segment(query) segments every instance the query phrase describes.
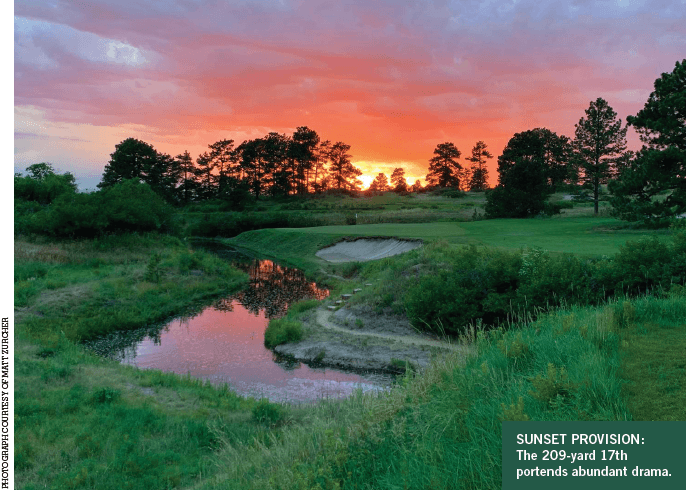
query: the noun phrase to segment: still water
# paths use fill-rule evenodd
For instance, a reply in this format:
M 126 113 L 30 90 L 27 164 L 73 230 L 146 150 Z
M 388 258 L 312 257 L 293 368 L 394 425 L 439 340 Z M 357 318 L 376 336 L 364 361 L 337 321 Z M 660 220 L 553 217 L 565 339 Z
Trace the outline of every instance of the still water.
M 281 359 L 271 351 L 264 347 L 264 332 L 270 319 L 284 315 L 289 305 L 300 300 L 312 298 L 322 299 L 328 296 L 328 291 L 307 280 L 299 270 L 282 266 L 270 260 L 246 259 L 235 255 L 232 263 L 250 274 L 250 283 L 244 290 L 215 302 L 194 315 L 177 318 L 163 325 L 116 333 L 89 343 L 89 347 L 100 354 L 140 368 L 157 369 L 207 380 L 217 384 L 227 383 L 234 391 L 244 396 L 265 397 L 273 401 L 308 402 L 323 398 L 338 398 L 350 396 L 357 388 L 365 392 L 382 390 L 393 381 L 388 374 L 356 373 L 326 368 L 310 367 L 302 363 Z

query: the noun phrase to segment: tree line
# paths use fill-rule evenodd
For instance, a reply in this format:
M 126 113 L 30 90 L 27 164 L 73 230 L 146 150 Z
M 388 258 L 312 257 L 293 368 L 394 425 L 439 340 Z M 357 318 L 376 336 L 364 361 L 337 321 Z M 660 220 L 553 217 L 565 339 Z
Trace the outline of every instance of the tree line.
M 438 144 L 430 158 L 425 188 L 418 180 L 411 186 L 406 182 L 404 169 L 396 168 L 389 178 L 380 172 L 371 184 L 368 192 L 417 192 L 435 188 L 451 188 L 463 191 L 486 191 L 486 214 L 490 217 L 521 217 L 534 216 L 546 211 L 548 197 L 556 191 L 584 186 L 593 190 L 594 213 L 598 214 L 601 185 L 608 184 L 614 213 L 620 218 L 632 221 L 658 222 L 686 212 L 686 59 L 676 63 L 674 72 L 662 74 L 644 107 L 637 115 L 628 117 L 624 126 L 608 102 L 601 98 L 592 101 L 576 125 L 573 139 L 544 128 L 537 128 L 514 134 L 498 158 L 498 185 L 489 190 L 486 162 L 493 157 L 482 140 L 477 142 L 466 160 L 471 166 L 459 164 L 461 153 L 451 141 Z M 229 138 L 216 142 L 194 160 L 187 151 L 175 157 L 155 150 L 151 144 L 129 137 L 115 147 L 98 186 L 103 192 L 128 181 L 147 184 L 154 193 L 170 204 L 183 205 L 191 202 L 218 199 L 228 201 L 234 209 L 241 209 L 247 201 L 262 196 L 304 195 L 326 191 L 356 192 L 360 190 L 362 172 L 351 163 L 350 145 L 340 142 L 322 141 L 314 130 L 302 125 L 290 136 L 272 132 L 261 138 L 245 141 L 239 145 Z M 30 203 L 47 205 L 62 193 L 73 194 L 76 188 L 72 174 L 56 175 L 50 165 L 42 163 L 28 167 L 28 176 L 15 175 L 15 197 Z M 626 149 L 627 126 L 634 126 L 644 146 L 637 153 Z
M 584 115 L 575 126 L 574 140 L 541 127 L 514 135 L 498 159 L 498 186 L 487 195 L 486 214 L 491 217 L 525 217 L 539 214 L 545 210 L 547 197 L 564 184 L 584 185 L 592 190 L 595 215 L 599 210 L 600 185 L 607 184 L 611 195 L 610 202 L 615 216 L 630 221 L 658 224 L 686 212 L 686 59 L 676 63 L 672 73 L 664 73 L 655 81 L 654 88 L 643 108 L 634 116 L 628 116 L 625 126 L 607 101 L 601 98 L 591 101 Z M 644 146 L 637 152 L 627 150 L 626 134 L 628 126 L 634 127 Z
M 321 192 L 330 189 L 349 191 L 359 190 L 362 183 L 357 178 L 363 173 L 351 163 L 350 145 L 340 141 L 333 143 L 328 140 L 322 141 L 316 131 L 302 125 L 290 136 L 272 131 L 264 137 L 245 141 L 236 146 L 234 140 L 224 139 L 208 145 L 208 150 L 193 160 L 188 151 L 174 157 L 157 151 L 148 143 L 130 137 L 117 145 L 98 185 L 101 190 L 128 179 L 140 179 L 170 203 L 186 204 L 192 201 L 219 199 L 240 203 L 248 197 L 302 195 Z

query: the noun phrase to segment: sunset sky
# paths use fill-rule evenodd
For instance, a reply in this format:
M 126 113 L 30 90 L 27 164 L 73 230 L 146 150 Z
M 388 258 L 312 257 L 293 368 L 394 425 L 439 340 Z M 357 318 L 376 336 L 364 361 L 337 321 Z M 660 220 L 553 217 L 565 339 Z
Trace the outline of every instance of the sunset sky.
M 136 137 L 173 156 L 187 150 L 195 158 L 215 141 L 229 137 L 237 143 L 275 131 L 290 134 L 300 125 L 315 129 L 322 138 L 350 144 L 353 163 L 364 170 L 367 184 L 376 174 L 404 166 L 409 181 L 424 177 L 435 145 L 451 140 L 462 153 L 461 164 L 477 140 L 484 140 L 496 158 L 514 133 L 542 126 L 569 137 L 591 101 L 603 96 L 624 121 L 643 107 L 656 79 L 686 57 L 686 0 L 550 1 L 531 0 L 467 1 L 177 0 L 15 0 L 14 5 L 14 172 L 38 162 L 51 162 L 58 171 L 75 173 L 80 189 L 94 189 L 116 144 L 128 137 Z M 489 164 L 492 184 L 497 178 L 495 157 Z M 629 129 L 630 148 L 639 147 L 635 133 Z

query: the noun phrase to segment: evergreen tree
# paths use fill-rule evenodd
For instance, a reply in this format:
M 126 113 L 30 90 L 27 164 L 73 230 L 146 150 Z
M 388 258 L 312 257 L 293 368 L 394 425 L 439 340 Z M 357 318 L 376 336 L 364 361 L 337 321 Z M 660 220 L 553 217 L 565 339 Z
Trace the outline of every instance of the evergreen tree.
M 393 191 L 397 193 L 402 193 L 407 192 L 408 188 L 407 182 L 405 178 L 405 172 L 403 168 L 395 168 L 392 173 L 390 180 Z
M 315 159 L 313 167 L 314 170 L 313 175 L 313 189 L 316 194 L 326 190 L 327 179 L 327 163 L 329 160 L 331 149 L 331 143 L 328 139 L 320 142 L 315 151 Z
M 594 213 L 598 215 L 600 184 L 607 183 L 609 179 L 616 175 L 616 163 L 622 156 L 626 150 L 626 127 L 622 128 L 621 119 L 617 119 L 617 114 L 604 99 L 600 98 L 591 102 L 589 108 L 585 111 L 586 117 L 580 119 L 576 127 L 574 143 L 575 159 L 578 163 L 583 174 L 583 181 L 592 185 L 594 195 Z
M 131 138 L 127 138 L 115 146 L 115 150 L 111 155 L 111 159 L 105 167 L 101 181 L 96 187 L 103 188 L 110 187 L 119 182 L 129 179 L 146 180 L 142 177 L 147 173 L 149 169 L 153 168 L 158 155 L 152 145 L 137 139 Z
M 195 167 L 192 158 L 187 150 L 182 154 L 180 154 L 175 157 L 178 162 L 178 164 L 181 174 L 181 181 L 178 188 L 179 194 L 179 199 L 186 204 L 192 200 L 195 194 L 197 188 L 197 184 L 194 178 L 195 174 Z
M 317 151 L 320 139 L 316 131 L 312 130 L 305 126 L 302 126 L 297 128 L 292 137 L 291 144 L 289 148 L 289 156 L 295 160 L 294 186 L 298 194 L 306 194 L 309 190 L 309 185 L 310 173 L 315 165 L 318 156 Z
M 363 174 L 359 169 L 352 165 L 350 160 L 351 156 L 348 152 L 351 146 L 339 141 L 333 144 L 329 153 L 330 165 L 330 175 L 334 189 L 353 191 L 358 190 L 362 184 L 358 177 Z
M 293 143 L 290 137 L 276 132 L 271 132 L 260 140 L 259 149 L 258 153 L 263 163 L 261 178 L 262 186 L 266 192 L 272 195 L 285 196 L 297 191 L 298 181 L 296 160 L 289 155 L 289 151 Z
M 224 139 L 209 145 L 210 152 L 208 153 L 212 168 L 218 172 L 210 177 L 214 182 L 217 196 L 224 197 L 228 190 L 226 189 L 229 175 L 234 178 L 238 171 L 237 159 L 234 149 L 234 141 L 230 139 Z
M 654 88 L 643 108 L 636 115 L 627 117 L 628 124 L 635 128 L 644 144 L 643 148 L 627 164 L 628 170 L 621 173 L 618 180 L 610 182 L 609 188 L 613 195 L 611 201 L 617 215 L 622 219 L 655 222 L 686 212 L 686 59 L 676 63 L 672 73 L 663 73 L 654 83 Z M 658 195 L 668 192 L 664 199 L 658 199 Z
M 499 178 L 500 184 L 491 190 L 487 191 L 485 210 L 488 218 L 523 218 L 536 215 L 544 211 L 546 198 L 552 191 L 548 185 L 544 166 L 540 158 L 527 158 L 519 157 L 511 167 Z
M 204 152 L 197 157 L 196 164 L 194 172 L 197 192 L 199 199 L 206 200 L 215 198 L 217 193 L 215 187 L 212 172 L 214 169 L 214 164 L 208 152 Z
M 488 169 L 485 167 L 486 159 L 494 158 L 492 154 L 486 150 L 487 146 L 483 141 L 478 141 L 472 149 L 472 156 L 465 159 L 472 162 L 471 177 L 469 184 L 469 191 L 485 191 L 488 187 Z
M 546 128 L 534 128 L 514 135 L 509 141 L 502 153 L 498 158 L 498 166 L 499 180 L 520 159 L 536 159 L 542 163 L 548 184 L 553 190 L 565 183 L 574 184 L 578 183 L 578 174 L 572 158 L 572 146 L 567 136 L 559 135 Z
M 115 146 L 115 152 L 111 154 L 111 159 L 105 168 L 101 182 L 97 185 L 100 189 L 105 189 L 125 180 L 132 179 L 146 183 L 158 194 L 170 202 L 176 202 L 176 189 L 180 179 L 180 171 L 177 161 L 166 154 L 159 153 L 148 143 L 132 138 L 128 138 Z
M 377 192 L 381 193 L 391 190 L 389 185 L 387 176 L 383 173 L 379 173 L 372 182 L 369 187 L 369 192 Z
M 461 155 L 461 153 L 452 142 L 446 142 L 438 145 L 434 150 L 434 157 L 429 160 L 429 172 L 426 177 L 427 186 L 432 187 L 449 187 L 460 188 L 460 176 L 463 175 L 463 167 L 456 161 Z

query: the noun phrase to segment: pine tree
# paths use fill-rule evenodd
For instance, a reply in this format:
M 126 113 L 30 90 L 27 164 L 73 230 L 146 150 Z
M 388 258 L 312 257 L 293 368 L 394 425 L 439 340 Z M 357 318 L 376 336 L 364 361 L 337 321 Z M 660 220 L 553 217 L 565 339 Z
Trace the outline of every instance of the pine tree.
M 382 193 L 391 190 L 389 185 L 387 176 L 383 173 L 379 173 L 372 182 L 369 187 L 369 191 Z
M 600 98 L 591 102 L 589 108 L 585 111 L 586 117 L 580 119 L 576 127 L 574 145 L 575 159 L 578 163 L 583 174 L 583 181 L 592 185 L 594 194 L 594 214 L 598 215 L 600 184 L 607 183 L 609 179 L 615 176 L 617 167 L 616 163 L 622 156 L 626 150 L 626 127 L 622 128 L 621 119 L 617 119 L 617 114 L 604 99 Z
M 572 146 L 568 137 L 556 133 L 546 128 L 535 128 L 535 129 L 517 133 L 509 140 L 507 145 L 498 159 L 499 183 L 501 178 L 520 159 L 535 159 L 542 163 L 548 184 L 553 190 L 565 183 L 577 184 L 579 179 L 577 170 L 572 158 Z
M 359 169 L 352 165 L 350 160 L 351 156 L 348 152 L 351 146 L 339 141 L 332 146 L 329 153 L 331 178 L 334 184 L 335 189 L 352 191 L 359 190 L 362 183 L 358 178 L 362 173 Z
M 405 178 L 405 172 L 403 168 L 397 168 L 393 170 L 390 179 L 392 188 L 394 192 L 399 193 L 407 192 L 408 188 L 407 182 Z
M 190 202 L 194 195 L 195 190 L 197 186 L 194 177 L 195 171 L 193 160 L 188 151 L 187 150 L 182 154 L 180 154 L 175 157 L 179 164 L 178 163 L 181 173 L 181 182 L 179 187 L 180 199 L 186 204 Z
M 463 175 L 463 167 L 456 161 L 461 155 L 461 153 L 452 142 L 446 142 L 438 145 L 434 150 L 434 155 L 429 162 L 429 172 L 426 177 L 427 185 L 431 187 L 449 187 L 460 188 L 460 176 Z
M 674 70 L 670 73 L 664 73 L 654 83 L 654 89 L 644 106 L 637 115 L 627 117 L 628 124 L 635 128 L 644 144 L 643 148 L 631 160 L 631 155 L 625 158 L 623 164 L 628 166 L 628 170 L 621 173 L 618 180 L 608 183 L 613 196 L 611 200 L 615 212 L 620 218 L 633 221 L 638 220 L 655 223 L 686 212 L 686 58 L 681 62 L 677 61 Z M 666 192 L 664 199 L 657 196 Z
M 483 191 L 488 189 L 488 169 L 485 167 L 486 159 L 494 158 L 492 154 L 486 150 L 487 146 L 483 141 L 478 141 L 473 148 L 471 157 L 465 159 L 472 162 L 471 177 L 469 184 L 469 191 Z

